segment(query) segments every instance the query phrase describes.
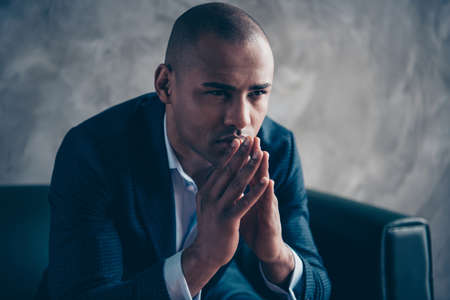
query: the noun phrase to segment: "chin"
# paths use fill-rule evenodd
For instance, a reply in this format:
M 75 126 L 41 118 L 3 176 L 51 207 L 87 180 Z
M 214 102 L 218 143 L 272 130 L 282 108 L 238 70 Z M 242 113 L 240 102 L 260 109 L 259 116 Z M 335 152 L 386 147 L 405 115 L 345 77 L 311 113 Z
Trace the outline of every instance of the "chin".
M 227 153 L 226 149 L 221 150 L 215 149 L 208 151 L 207 155 L 202 155 L 207 161 L 213 165 L 217 165 L 224 157 Z

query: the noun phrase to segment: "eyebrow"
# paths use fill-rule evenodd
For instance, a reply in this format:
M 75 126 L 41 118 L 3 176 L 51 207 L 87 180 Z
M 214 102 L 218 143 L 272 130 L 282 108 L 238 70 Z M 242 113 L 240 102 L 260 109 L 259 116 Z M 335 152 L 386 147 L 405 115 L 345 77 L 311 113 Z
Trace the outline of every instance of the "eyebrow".
M 206 82 L 201 85 L 205 87 L 216 88 L 226 90 L 234 91 L 237 89 L 234 86 L 222 83 L 216 82 Z M 271 86 L 271 84 L 269 83 L 264 83 L 262 84 L 257 84 L 250 86 L 249 90 L 259 90 L 264 89 Z
M 250 88 L 248 89 L 253 90 L 259 90 L 267 88 L 271 86 L 271 84 L 269 83 L 264 83 L 262 84 L 258 84 L 250 86 Z

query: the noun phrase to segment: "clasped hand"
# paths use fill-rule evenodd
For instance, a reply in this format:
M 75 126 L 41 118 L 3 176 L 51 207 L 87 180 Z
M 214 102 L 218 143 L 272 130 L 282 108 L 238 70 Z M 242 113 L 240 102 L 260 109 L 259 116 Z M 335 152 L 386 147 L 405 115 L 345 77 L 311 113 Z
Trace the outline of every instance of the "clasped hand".
M 204 267 L 214 270 L 225 264 L 231 260 L 237 248 L 240 234 L 255 254 L 263 264 L 264 269 L 275 284 L 283 281 L 293 268 L 293 261 L 290 251 L 282 239 L 280 219 L 277 199 L 274 193 L 274 181 L 269 179 L 269 156 L 267 152 L 261 150 L 259 137 L 247 137 L 242 141 L 234 140 L 229 154 L 214 169 L 197 194 L 197 237 L 189 249 L 190 253 L 195 252 Z M 243 193 L 248 185 L 250 190 L 244 195 Z

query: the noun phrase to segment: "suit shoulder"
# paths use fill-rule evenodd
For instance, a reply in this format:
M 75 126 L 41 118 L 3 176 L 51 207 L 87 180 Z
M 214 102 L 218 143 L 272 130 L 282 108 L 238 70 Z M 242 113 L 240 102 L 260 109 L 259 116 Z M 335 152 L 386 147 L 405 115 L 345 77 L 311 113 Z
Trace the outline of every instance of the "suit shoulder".
M 285 183 L 292 172 L 293 163 L 295 158 L 296 152 L 295 140 L 292 131 L 291 131 L 268 117 L 266 117 L 258 134 L 261 140 L 261 148 L 269 153 L 269 174 L 275 181 L 275 191 L 279 190 L 280 184 Z
M 262 145 L 269 150 L 275 151 L 280 148 L 283 148 L 291 143 L 293 139 L 293 133 L 288 129 L 282 125 L 270 118 L 270 117 L 266 116 L 264 120 L 258 135 L 260 137 Z
M 152 93 L 148 93 L 125 101 L 110 107 L 94 115 L 72 128 L 72 130 L 81 131 L 90 136 L 96 140 L 103 140 L 114 137 L 117 137 L 123 134 L 127 126 L 130 119 L 141 105 L 144 105 L 148 102 L 154 100 L 156 94 Z
M 154 93 L 148 93 L 115 105 L 95 115 L 73 127 L 66 133 L 60 146 L 62 148 L 70 152 L 78 151 L 79 154 L 87 155 L 91 157 L 95 156 L 107 159 L 116 155 L 122 155 L 126 149 L 127 141 L 130 128 L 130 121 L 136 117 L 136 113 L 139 107 L 148 105 L 160 101 Z

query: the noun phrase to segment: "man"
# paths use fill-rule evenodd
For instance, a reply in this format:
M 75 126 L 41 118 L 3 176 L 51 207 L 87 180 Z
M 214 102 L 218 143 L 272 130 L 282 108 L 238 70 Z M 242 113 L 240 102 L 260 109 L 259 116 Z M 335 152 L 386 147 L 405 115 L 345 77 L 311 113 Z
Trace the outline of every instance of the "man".
M 308 212 L 300 162 L 292 133 L 266 117 L 273 76 L 274 65 L 272 52 L 266 36 L 258 24 L 242 10 L 228 4 L 210 3 L 191 8 L 176 20 L 171 33 L 164 62 L 155 71 L 155 93 L 144 95 L 113 107 L 71 129 L 64 138 L 57 155 L 50 187 L 51 222 L 48 276 L 48 292 L 53 299 L 328 299 L 330 291 L 329 281 L 308 226 Z

